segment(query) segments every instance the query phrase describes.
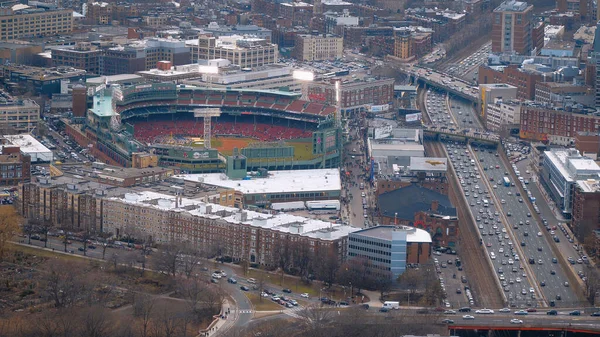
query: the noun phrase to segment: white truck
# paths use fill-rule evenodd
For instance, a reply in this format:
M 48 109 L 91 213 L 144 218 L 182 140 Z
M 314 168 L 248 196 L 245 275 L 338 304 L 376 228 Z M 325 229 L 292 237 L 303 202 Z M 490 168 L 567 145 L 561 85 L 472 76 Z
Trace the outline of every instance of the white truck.
M 397 301 L 385 301 L 383 305 L 383 308 L 390 309 L 399 309 L 400 307 L 399 302 Z

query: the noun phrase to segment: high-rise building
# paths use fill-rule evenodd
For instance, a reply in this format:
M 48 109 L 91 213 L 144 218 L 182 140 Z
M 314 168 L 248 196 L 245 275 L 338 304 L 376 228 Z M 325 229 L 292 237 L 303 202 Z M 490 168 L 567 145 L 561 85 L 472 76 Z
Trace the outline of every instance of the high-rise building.
M 498 53 L 501 52 L 515 52 L 522 55 L 529 55 L 534 48 L 532 38 L 532 34 L 533 24 L 532 20 L 533 14 L 533 5 L 530 5 L 526 2 L 512 0 L 508 0 L 501 3 L 493 12 L 492 37 L 492 52 Z
M 50 6 L 40 6 L 36 7 L 22 4 L 18 4 L 8 8 L 0 8 L 0 40 L 4 41 L 9 40 L 15 40 L 46 36 L 53 36 L 63 34 L 70 34 L 73 30 L 73 10 L 63 9 L 51 9 Z
M 575 236 L 579 242 L 584 242 L 587 236 L 592 236 L 593 232 L 600 229 L 600 180 L 596 179 L 590 179 L 588 180 L 579 180 L 575 185 L 573 197 L 572 214 L 571 228 Z

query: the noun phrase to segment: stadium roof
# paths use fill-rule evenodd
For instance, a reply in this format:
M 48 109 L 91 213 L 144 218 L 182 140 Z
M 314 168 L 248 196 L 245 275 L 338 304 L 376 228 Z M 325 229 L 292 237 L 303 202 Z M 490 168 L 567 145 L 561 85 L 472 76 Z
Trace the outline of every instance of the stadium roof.
M 338 169 L 317 169 L 313 170 L 270 171 L 268 178 L 252 178 L 248 180 L 231 180 L 226 175 L 221 173 L 181 175 L 177 176 L 189 181 L 200 182 L 210 185 L 231 188 L 246 194 L 280 193 L 311 192 L 337 191 L 341 190 L 341 186 L 340 173 Z

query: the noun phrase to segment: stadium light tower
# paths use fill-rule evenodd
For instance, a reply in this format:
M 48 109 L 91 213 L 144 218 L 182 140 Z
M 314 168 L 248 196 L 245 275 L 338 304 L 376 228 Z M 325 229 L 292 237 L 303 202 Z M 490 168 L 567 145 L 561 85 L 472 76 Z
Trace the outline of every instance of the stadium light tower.
M 212 117 L 218 117 L 221 113 L 221 109 L 217 108 L 200 108 L 198 109 L 194 109 L 194 117 L 202 117 L 204 122 L 204 130 L 203 134 L 204 140 L 204 146 L 207 150 L 211 148 L 211 121 Z

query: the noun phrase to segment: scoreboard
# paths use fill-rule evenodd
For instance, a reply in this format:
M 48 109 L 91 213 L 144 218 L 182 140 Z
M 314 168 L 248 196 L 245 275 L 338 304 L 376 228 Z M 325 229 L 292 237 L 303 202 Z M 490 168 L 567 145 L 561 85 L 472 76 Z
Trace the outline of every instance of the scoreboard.
M 313 133 L 313 154 L 321 154 L 329 152 L 338 149 L 338 138 L 339 133 L 338 129 L 332 128 L 334 129 L 321 130 L 317 131 Z

